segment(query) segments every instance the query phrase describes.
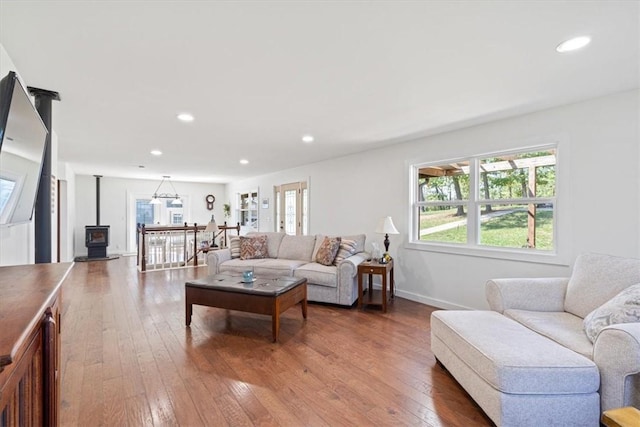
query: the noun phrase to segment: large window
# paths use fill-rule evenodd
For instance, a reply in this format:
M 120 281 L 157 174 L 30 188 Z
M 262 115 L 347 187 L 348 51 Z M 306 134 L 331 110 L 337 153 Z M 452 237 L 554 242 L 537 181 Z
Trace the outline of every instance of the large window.
M 460 245 L 475 247 L 489 247 L 524 251 L 555 252 L 556 208 L 556 169 L 557 165 L 556 146 L 544 146 L 538 148 L 476 156 L 454 161 L 443 161 L 413 165 L 412 174 L 414 184 L 412 206 L 414 229 L 411 242 L 429 245 Z

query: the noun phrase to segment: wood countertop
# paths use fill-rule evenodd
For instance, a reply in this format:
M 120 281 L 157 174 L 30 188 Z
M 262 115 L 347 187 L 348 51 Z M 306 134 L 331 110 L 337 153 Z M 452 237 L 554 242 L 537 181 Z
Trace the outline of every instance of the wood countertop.
M 50 264 L 35 264 L 0 267 L 0 373 L 6 365 L 13 363 L 20 349 L 24 344 L 29 333 L 42 318 L 45 311 L 52 303 L 64 280 L 72 267 L 74 263 L 52 263 Z

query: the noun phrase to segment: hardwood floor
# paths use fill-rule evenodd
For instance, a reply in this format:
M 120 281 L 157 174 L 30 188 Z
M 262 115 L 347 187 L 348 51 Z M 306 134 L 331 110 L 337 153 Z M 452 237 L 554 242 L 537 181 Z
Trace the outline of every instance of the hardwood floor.
M 309 303 L 307 320 L 303 321 L 300 310 L 295 307 L 282 314 L 279 344 L 271 342 L 271 317 L 196 306 L 190 328 L 185 327 L 184 282 L 188 279 L 207 276 L 206 268 L 137 273 L 134 256 L 114 260 L 76 263 L 63 288 L 62 349 L 62 394 L 61 425 L 66 426 L 140 426 L 145 425 L 228 426 L 365 426 L 374 425 L 489 426 L 491 422 L 450 375 L 436 364 L 430 349 L 429 317 L 434 308 L 399 298 L 389 305 L 386 315 L 373 308 L 363 311 Z

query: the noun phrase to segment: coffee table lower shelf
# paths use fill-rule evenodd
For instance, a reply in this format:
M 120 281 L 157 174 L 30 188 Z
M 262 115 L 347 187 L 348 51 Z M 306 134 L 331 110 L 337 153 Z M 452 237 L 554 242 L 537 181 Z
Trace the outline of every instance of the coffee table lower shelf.
M 189 282 L 185 283 L 186 326 L 190 326 L 193 312 L 193 304 L 225 309 L 268 315 L 272 315 L 272 333 L 273 341 L 277 342 L 279 338 L 280 314 L 300 302 L 303 318 L 307 319 L 307 283 L 305 279 L 300 283 L 280 293 L 267 294 L 261 293 L 239 292 L 233 287 L 226 288 L 222 285 L 210 286 L 201 283 Z

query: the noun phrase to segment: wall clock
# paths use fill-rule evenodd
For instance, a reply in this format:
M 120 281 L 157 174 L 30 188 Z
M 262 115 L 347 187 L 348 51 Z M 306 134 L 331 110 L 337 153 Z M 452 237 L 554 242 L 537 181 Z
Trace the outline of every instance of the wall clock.
M 216 197 L 210 194 L 205 197 L 205 198 L 208 210 L 213 210 L 214 206 L 215 198 Z

